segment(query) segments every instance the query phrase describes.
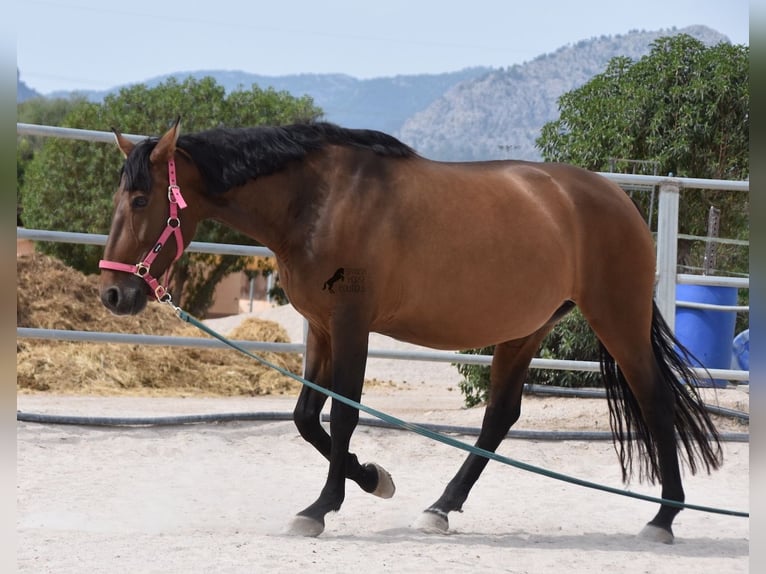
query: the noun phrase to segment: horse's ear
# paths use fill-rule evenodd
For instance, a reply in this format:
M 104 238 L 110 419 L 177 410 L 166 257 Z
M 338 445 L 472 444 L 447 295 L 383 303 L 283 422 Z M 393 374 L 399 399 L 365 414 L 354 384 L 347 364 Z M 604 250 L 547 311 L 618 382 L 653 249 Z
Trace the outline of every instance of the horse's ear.
M 161 162 L 165 162 L 172 158 L 176 149 L 176 143 L 180 133 L 180 118 L 179 116 L 171 127 L 160 139 L 150 155 L 150 160 L 152 163 Z
M 111 130 L 114 134 L 116 141 L 117 145 L 121 151 L 126 159 L 130 153 L 134 148 L 135 144 L 123 136 L 116 128 L 112 127 Z

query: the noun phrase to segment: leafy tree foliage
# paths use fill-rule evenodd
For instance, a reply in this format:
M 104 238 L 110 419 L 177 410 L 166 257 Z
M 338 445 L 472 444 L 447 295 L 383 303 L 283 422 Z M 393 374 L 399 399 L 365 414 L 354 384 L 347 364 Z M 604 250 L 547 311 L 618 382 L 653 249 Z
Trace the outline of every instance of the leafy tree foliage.
M 180 115 L 184 132 L 193 132 L 220 126 L 278 125 L 317 119 L 322 113 L 308 96 L 296 98 L 287 93 L 255 87 L 228 93 L 211 78 L 189 79 L 181 83 L 173 78 L 151 89 L 141 84 L 125 88 L 105 98 L 102 104 L 78 101 L 62 120 L 61 126 L 86 129 L 107 129 L 113 126 L 126 133 L 141 134 L 161 134 L 166 124 Z M 92 233 L 108 233 L 113 208 L 112 201 L 123 159 L 115 146 L 49 137 L 27 166 L 21 186 L 22 217 L 26 227 Z M 202 315 L 211 303 L 215 285 L 226 275 L 244 268 L 247 258 L 187 253 L 174 267 L 171 289 L 175 301 L 181 301 L 191 313 Z M 102 249 L 79 245 L 48 243 L 39 247 L 85 273 L 96 273 Z M 199 241 L 252 244 L 252 240 L 218 223 L 210 221 L 199 225 L 195 239 Z
M 655 42 L 649 55 L 635 62 L 627 58 L 613 58 L 605 71 L 580 88 L 564 94 L 559 101 L 560 118 L 547 124 L 537 142 L 546 160 L 571 162 L 595 170 L 605 169 L 611 157 L 658 160 L 663 173 L 672 172 L 677 176 L 728 179 L 741 179 L 748 175 L 749 113 L 749 47 L 721 43 L 709 48 L 689 35 L 662 38 Z
M 74 96 L 70 98 L 58 98 L 54 99 L 40 98 L 33 98 L 25 101 L 17 106 L 17 118 L 19 122 L 42 125 L 60 125 L 69 111 L 84 102 L 84 98 L 80 96 Z M 45 139 L 34 136 L 17 136 L 17 143 L 17 225 L 22 225 L 21 212 L 21 194 L 27 166 L 42 147 Z

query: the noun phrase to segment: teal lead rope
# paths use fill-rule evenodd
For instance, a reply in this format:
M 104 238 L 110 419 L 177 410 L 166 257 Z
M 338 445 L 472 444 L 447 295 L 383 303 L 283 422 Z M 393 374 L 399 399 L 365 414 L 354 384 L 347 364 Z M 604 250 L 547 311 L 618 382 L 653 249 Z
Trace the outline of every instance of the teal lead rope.
M 740 517 L 749 517 L 749 513 L 690 504 L 645 495 L 587 481 L 521 462 L 463 442 L 451 437 L 405 421 L 362 404 L 324 388 L 276 365 L 252 353 L 209 327 L 194 317 L 168 301 L 180 319 L 194 326 L 230 347 L 272 369 L 336 400 L 373 416 L 381 420 L 439 442 L 516 468 L 580 486 L 637 499 L 680 508 Z

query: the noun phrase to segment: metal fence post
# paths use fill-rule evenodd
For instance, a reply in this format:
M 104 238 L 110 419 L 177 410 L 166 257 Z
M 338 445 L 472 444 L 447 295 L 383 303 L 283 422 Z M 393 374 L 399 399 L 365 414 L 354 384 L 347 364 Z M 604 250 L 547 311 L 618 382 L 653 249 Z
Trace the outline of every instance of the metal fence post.
M 657 305 L 663 317 L 671 329 L 675 331 L 675 320 L 677 268 L 678 215 L 679 207 L 679 196 L 680 186 L 678 181 L 672 180 L 665 180 L 659 184 L 659 197 L 657 243 L 657 268 L 658 278 L 656 294 Z

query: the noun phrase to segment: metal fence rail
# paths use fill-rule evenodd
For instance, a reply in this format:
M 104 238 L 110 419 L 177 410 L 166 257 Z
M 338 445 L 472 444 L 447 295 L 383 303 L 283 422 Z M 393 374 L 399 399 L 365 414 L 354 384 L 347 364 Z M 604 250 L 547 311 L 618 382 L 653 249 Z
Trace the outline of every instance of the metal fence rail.
M 118 333 L 29 328 L 17 327 L 17 338 L 145 345 L 202 348 L 229 348 L 217 340 L 206 338 L 150 335 Z M 369 349 L 367 357 L 386 359 L 480 365 L 490 366 L 492 358 L 490 355 L 477 355 L 445 351 L 418 351 Z M 591 372 L 598 372 L 600 368 L 599 362 L 534 358 L 529 368 Z M 254 351 L 284 353 L 304 353 L 305 343 L 280 343 L 253 341 L 235 341 L 249 350 Z M 699 377 L 705 378 L 722 379 L 733 381 L 748 381 L 749 371 L 723 369 L 692 369 Z
M 44 230 L 39 230 L 17 227 L 17 239 L 90 245 L 105 246 L 108 235 L 98 234 L 91 234 L 75 232 L 64 232 Z M 260 246 L 251 246 L 235 244 L 221 244 L 206 242 L 198 242 L 192 241 L 185 251 L 210 254 L 225 254 L 245 256 L 273 257 L 274 253 L 270 249 Z

